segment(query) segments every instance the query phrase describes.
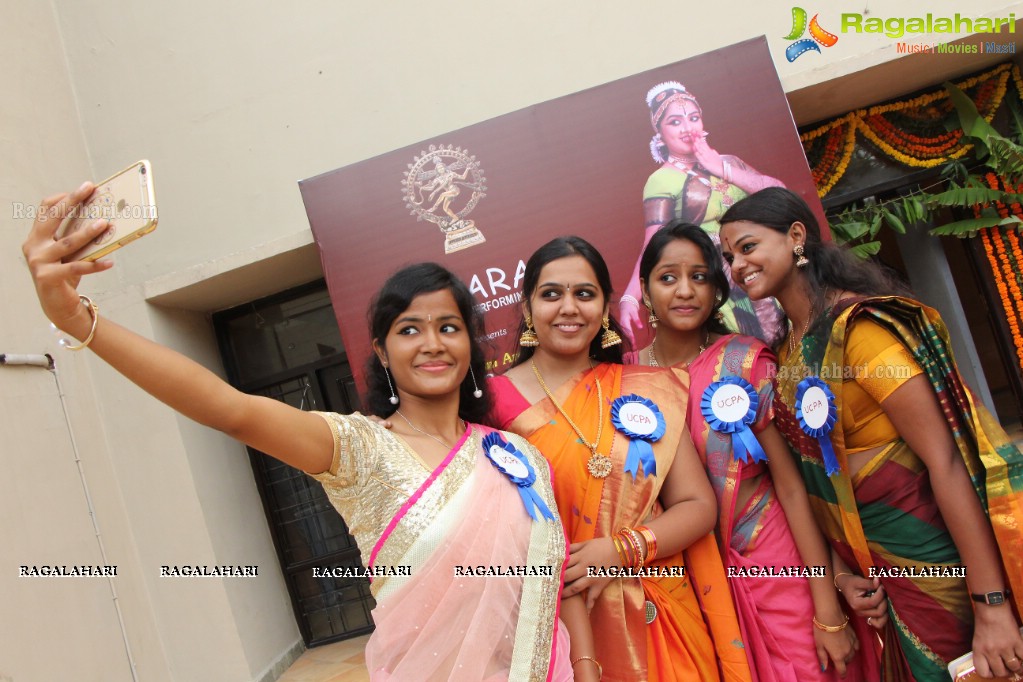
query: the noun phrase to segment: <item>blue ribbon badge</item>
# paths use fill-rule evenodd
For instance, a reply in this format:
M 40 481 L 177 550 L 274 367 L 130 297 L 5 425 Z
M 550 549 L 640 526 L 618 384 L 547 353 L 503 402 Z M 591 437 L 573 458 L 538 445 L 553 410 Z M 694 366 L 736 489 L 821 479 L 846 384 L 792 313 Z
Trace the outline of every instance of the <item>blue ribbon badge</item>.
M 767 461 L 767 456 L 749 426 L 754 422 L 760 398 L 751 384 L 742 377 L 732 375 L 713 383 L 706 388 L 701 397 L 701 412 L 710 427 L 715 431 L 726 434 L 732 434 L 733 460 L 749 463 L 751 456 L 753 462 Z
M 544 518 L 554 521 L 555 517 L 539 495 L 533 490 L 532 486 L 536 479 L 536 473 L 526 456 L 503 438 L 500 433 L 495 431 L 485 436 L 483 440 L 483 449 L 490 462 L 516 485 L 527 512 L 534 521 L 539 521 L 538 516 L 534 510 L 534 506 Z
M 822 453 L 827 475 L 831 476 L 841 470 L 830 439 L 830 434 L 837 419 L 837 409 L 835 403 L 835 396 L 826 383 L 816 376 L 809 376 L 800 381 L 797 387 L 795 399 L 796 405 L 796 416 L 800 426 L 807 435 L 817 439 Z
M 632 474 L 634 481 L 639 471 L 646 475 L 656 475 L 656 462 L 651 444 L 662 438 L 666 430 L 666 422 L 662 413 L 657 405 L 651 401 L 636 394 L 630 394 L 616 399 L 611 405 L 611 419 L 614 427 L 630 439 L 624 471 Z

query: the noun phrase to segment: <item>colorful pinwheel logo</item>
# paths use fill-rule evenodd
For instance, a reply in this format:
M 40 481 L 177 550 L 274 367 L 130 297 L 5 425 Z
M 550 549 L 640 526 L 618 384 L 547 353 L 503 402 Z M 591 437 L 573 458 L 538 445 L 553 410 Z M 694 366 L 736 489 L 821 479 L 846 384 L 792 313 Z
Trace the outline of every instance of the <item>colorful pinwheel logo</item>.
M 792 7 L 792 30 L 784 39 L 795 41 L 786 48 L 785 54 L 788 61 L 793 62 L 800 56 L 809 51 L 821 52 L 819 45 L 826 47 L 830 47 L 836 44 L 838 40 L 837 36 L 823 29 L 818 22 L 819 15 L 815 14 L 807 26 L 807 12 L 799 7 Z M 811 37 L 799 39 L 807 31 L 807 27 Z

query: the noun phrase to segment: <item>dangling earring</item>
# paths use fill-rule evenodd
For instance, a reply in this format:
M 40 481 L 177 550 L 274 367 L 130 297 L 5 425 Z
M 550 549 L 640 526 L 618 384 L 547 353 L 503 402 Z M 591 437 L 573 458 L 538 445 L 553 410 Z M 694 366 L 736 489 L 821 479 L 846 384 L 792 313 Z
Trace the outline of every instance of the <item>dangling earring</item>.
M 383 367 L 385 371 L 385 375 L 389 387 L 391 392 L 391 395 L 389 399 L 390 404 L 394 405 L 398 405 L 399 399 L 395 392 L 395 390 L 386 364 L 384 364 Z
M 519 345 L 523 347 L 539 347 L 539 340 L 533 328 L 531 317 L 528 313 L 525 317 L 526 330 L 520 335 Z
M 604 330 L 601 340 L 601 347 L 605 349 L 622 343 L 622 339 L 614 330 L 610 329 L 609 321 L 609 317 L 605 315 L 602 323 Z
M 793 249 L 793 254 L 797 257 L 796 264 L 797 268 L 804 268 L 809 264 L 809 260 L 804 256 L 804 248 L 803 244 L 797 244 Z
M 472 366 L 470 364 L 470 373 L 474 386 L 474 390 L 473 394 L 474 398 L 478 399 L 482 398 L 483 394 L 482 390 L 478 387 Z
M 649 312 L 648 323 L 652 328 L 656 329 L 659 319 L 654 312 L 650 301 L 644 298 L 643 304 L 647 307 Z

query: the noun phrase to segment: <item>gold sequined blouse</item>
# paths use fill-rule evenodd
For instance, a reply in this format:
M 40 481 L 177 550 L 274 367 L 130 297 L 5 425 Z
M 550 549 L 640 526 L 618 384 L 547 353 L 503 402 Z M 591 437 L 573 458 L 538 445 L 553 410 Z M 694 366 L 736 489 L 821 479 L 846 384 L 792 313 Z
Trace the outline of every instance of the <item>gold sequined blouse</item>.
M 326 472 L 310 475 L 321 483 L 332 505 L 345 520 L 361 551 L 364 563 L 368 563 L 371 552 L 392 518 L 432 473 L 415 453 L 398 437 L 358 412 L 348 415 L 317 412 L 330 426 L 334 439 L 333 460 Z M 454 495 L 475 467 L 475 454 L 481 449 L 479 428 L 473 428 L 473 432 L 439 477 L 412 507 L 381 549 L 375 560 L 375 566 L 398 566 L 403 558 L 402 553 L 412 545 L 415 537 L 402 538 L 402 534 L 414 534 L 413 528 L 427 528 L 437 509 L 443 506 Z M 376 577 L 370 585 L 375 597 L 389 581 Z

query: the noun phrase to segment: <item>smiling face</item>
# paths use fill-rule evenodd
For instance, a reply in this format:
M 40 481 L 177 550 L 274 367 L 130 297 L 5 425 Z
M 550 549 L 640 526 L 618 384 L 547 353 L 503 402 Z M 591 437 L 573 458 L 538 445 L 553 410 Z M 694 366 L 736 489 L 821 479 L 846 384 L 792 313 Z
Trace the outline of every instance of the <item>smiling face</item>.
M 797 279 L 797 271 L 793 254 L 794 245 L 805 242 L 805 229 L 801 223 L 795 221 L 786 234 L 751 221 L 736 221 L 722 225 L 720 233 L 722 253 L 726 261 L 730 264 L 733 281 L 755 301 L 771 296 L 780 297 Z
M 469 369 L 471 349 L 469 334 L 455 299 L 450 290 L 444 289 L 416 296 L 409 307 L 395 318 L 382 344 L 379 338 L 373 341 L 374 350 L 391 373 L 399 397 L 403 400 L 408 396 L 427 398 L 446 397 L 457 393 Z
M 703 137 L 704 130 L 701 110 L 695 102 L 687 99 L 673 101 L 668 106 L 661 121 L 658 125 L 658 131 L 670 154 L 677 157 L 690 156 L 694 154 L 694 143 L 696 139 Z
M 665 245 L 659 260 L 650 272 L 649 281 L 643 281 L 643 290 L 661 324 L 677 331 L 689 331 L 701 329 L 713 311 L 718 290 L 708 276 L 709 269 L 701 249 L 690 240 L 676 239 Z
M 548 353 L 568 358 L 588 355 L 590 344 L 602 327 L 602 319 L 607 310 L 607 302 L 598 283 L 598 279 L 592 267 L 583 256 L 573 255 L 548 262 L 540 271 L 536 288 L 529 300 L 525 312 L 531 315 L 539 343 L 538 353 Z

